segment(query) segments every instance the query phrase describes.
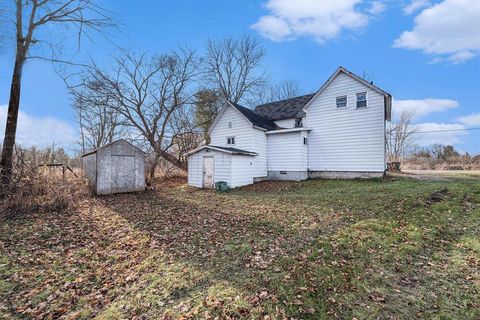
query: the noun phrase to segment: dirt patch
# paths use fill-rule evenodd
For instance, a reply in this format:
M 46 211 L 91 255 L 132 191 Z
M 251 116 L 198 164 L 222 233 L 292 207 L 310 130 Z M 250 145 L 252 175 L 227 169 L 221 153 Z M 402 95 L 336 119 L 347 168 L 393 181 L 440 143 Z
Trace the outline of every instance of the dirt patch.
M 423 174 L 419 172 L 410 172 L 402 171 L 404 172 L 397 173 L 389 172 L 387 173 L 387 177 L 395 178 L 399 177 L 406 178 L 411 178 L 416 180 L 427 181 L 449 181 L 447 180 L 449 179 L 444 176 L 432 174 Z
M 448 196 L 451 194 L 447 188 L 443 188 L 439 190 L 434 192 L 428 196 L 425 202 L 425 206 L 428 207 L 436 203 L 441 202 Z

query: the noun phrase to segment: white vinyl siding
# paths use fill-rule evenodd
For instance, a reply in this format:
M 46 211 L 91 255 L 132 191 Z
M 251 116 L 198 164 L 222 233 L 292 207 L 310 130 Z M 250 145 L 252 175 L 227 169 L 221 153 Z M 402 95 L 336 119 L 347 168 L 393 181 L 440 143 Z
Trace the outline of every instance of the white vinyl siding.
M 230 186 L 232 181 L 231 174 L 231 162 L 232 155 L 227 153 L 210 150 L 207 153 L 207 150 L 203 150 L 188 156 L 188 185 L 198 187 L 203 187 L 203 159 L 206 155 L 214 158 L 214 182 L 225 181 Z
M 279 127 L 284 128 L 294 128 L 295 126 L 295 118 L 290 118 L 292 119 L 287 119 L 274 121 Z M 305 124 L 304 125 L 305 127 Z
M 301 134 L 300 141 L 301 145 L 300 150 L 300 158 L 301 168 L 306 171 L 308 167 L 308 146 L 309 142 L 308 139 L 309 133 L 305 131 L 302 131 Z M 307 139 L 307 144 L 304 144 L 304 139 Z
M 252 130 L 254 130 L 250 122 L 243 117 L 239 112 L 232 107 L 228 107 L 221 116 L 210 132 L 211 145 L 215 146 L 230 147 L 227 143 L 227 137 L 235 137 L 235 148 L 251 151 L 253 142 L 252 139 Z M 232 122 L 232 128 L 229 128 L 228 122 Z
M 254 157 L 251 156 L 233 155 L 231 165 L 232 178 L 230 187 L 237 187 L 245 185 L 252 184 L 254 176 L 255 169 L 254 164 Z
M 252 148 L 247 151 L 253 151 L 259 155 L 253 158 L 254 164 L 254 172 L 253 170 L 254 177 L 263 177 L 267 176 L 267 136 L 263 131 L 256 129 L 252 129 L 253 140 L 253 144 Z
M 232 174 L 233 178 L 236 182 L 231 185 L 236 186 L 243 185 L 243 181 L 253 181 L 253 177 L 263 177 L 267 176 L 267 138 L 264 131 L 257 129 L 236 110 L 232 107 L 228 107 L 220 117 L 210 133 L 212 146 L 233 147 L 244 150 L 257 153 L 257 156 L 245 156 L 233 155 L 231 159 L 237 159 L 236 170 L 232 164 Z M 228 145 L 227 141 L 227 137 L 235 137 L 235 146 Z M 231 128 L 229 128 L 229 122 L 233 122 Z M 248 166 L 244 164 L 248 162 Z M 239 177 L 241 175 L 244 177 Z
M 363 171 L 380 172 L 385 170 L 384 143 L 384 97 L 341 72 L 324 91 L 312 103 L 307 109 L 308 119 L 308 126 L 313 130 L 309 133 L 308 150 L 308 164 L 310 171 Z M 356 93 L 368 91 L 368 108 L 356 109 Z M 348 95 L 348 103 L 346 108 L 337 108 L 335 103 L 336 97 Z
M 273 171 L 307 171 L 306 160 L 306 155 L 307 149 L 303 144 L 303 132 L 292 132 L 290 133 L 286 133 L 272 134 L 268 135 L 268 170 Z M 301 160 L 305 157 L 305 161 Z

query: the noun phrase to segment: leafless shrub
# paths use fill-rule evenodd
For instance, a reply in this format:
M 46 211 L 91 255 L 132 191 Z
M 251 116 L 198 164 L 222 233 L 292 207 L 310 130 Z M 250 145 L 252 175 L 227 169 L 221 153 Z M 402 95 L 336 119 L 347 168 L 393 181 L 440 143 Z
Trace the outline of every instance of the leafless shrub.
M 10 218 L 19 215 L 36 212 L 58 212 L 74 208 L 83 195 L 87 195 L 87 189 L 82 185 L 82 181 L 73 176 L 63 176 L 61 172 L 47 169 L 39 165 L 42 161 L 54 159 L 59 156 L 59 150 L 51 147 L 41 150 L 32 147 L 28 149 L 17 147 L 15 149 L 12 176 L 12 183 L 1 189 L 2 199 L 0 202 L 0 216 Z
M 480 169 L 480 155 L 471 156 L 468 152 L 464 154 L 459 153 L 454 147 L 449 145 L 445 146 L 437 144 L 427 148 L 413 147 L 409 154 L 405 156 L 402 165 L 403 169 L 426 170 L 476 170 Z

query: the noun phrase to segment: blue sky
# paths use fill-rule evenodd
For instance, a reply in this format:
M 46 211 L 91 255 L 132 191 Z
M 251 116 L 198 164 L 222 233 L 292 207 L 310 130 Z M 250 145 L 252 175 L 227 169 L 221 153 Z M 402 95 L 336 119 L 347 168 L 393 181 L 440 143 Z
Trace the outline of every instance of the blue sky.
M 151 0 L 127 1 L 102 0 L 102 6 L 116 13 L 122 24 L 122 35 L 117 35 L 114 40 L 119 47 L 155 53 L 167 52 L 179 45 L 187 45 L 201 52 L 208 38 L 238 37 L 248 33 L 257 38 L 266 50 L 265 66 L 273 82 L 285 79 L 298 81 L 306 94 L 317 90 L 340 64 L 359 75 L 365 71 L 372 76 L 374 83 L 392 94 L 395 100 L 394 110 L 417 109 L 416 121 L 420 131 L 454 130 L 480 127 L 480 0 L 450 0 L 430 1 L 424 0 L 372 1 L 350 0 L 326 1 L 317 0 L 197 1 L 192 0 L 160 1 Z M 77 136 L 75 118 L 64 84 L 48 62 L 31 61 L 25 66 L 19 128 L 19 142 L 25 145 L 32 143 L 44 145 L 53 140 L 73 151 Z M 480 153 L 480 130 L 461 130 L 421 134 L 420 144 L 426 145 L 437 142 L 454 144 L 461 151 Z M 3 134 L 6 105 L 8 101 L 10 80 L 14 51 L 6 44 L 0 51 L 0 129 Z M 115 55 L 117 49 L 109 43 L 100 41 L 95 45 L 86 44 L 76 55 L 66 40 L 65 53 L 75 61 L 84 61 L 88 56 L 100 64 L 108 64 L 110 55 Z

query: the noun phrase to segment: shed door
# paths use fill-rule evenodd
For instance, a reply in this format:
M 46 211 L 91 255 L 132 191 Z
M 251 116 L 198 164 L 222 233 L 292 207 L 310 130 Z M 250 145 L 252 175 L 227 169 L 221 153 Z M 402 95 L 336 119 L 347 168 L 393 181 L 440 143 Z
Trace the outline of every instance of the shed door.
M 111 187 L 112 193 L 126 192 L 135 190 L 135 156 L 116 155 L 112 155 L 111 158 L 112 163 L 111 174 Z
M 204 157 L 203 168 L 203 187 L 206 188 L 213 188 L 214 184 L 214 158 L 212 157 Z

